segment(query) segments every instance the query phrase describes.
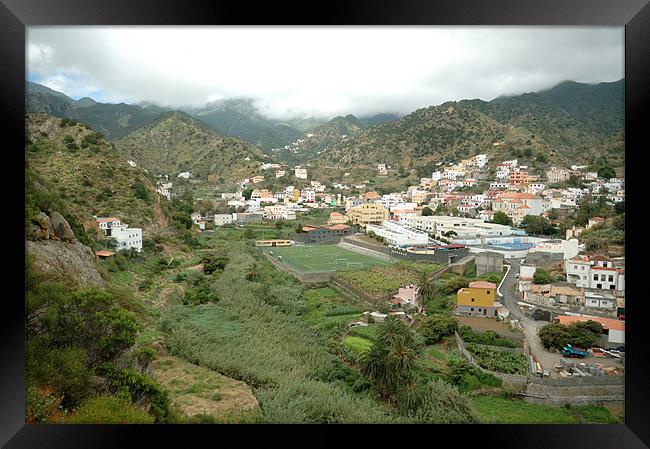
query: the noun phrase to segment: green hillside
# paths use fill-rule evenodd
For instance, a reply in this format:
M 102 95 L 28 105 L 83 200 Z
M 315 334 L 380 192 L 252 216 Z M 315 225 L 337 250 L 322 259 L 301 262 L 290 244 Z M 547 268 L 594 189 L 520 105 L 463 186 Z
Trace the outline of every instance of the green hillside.
M 264 155 L 257 147 L 235 138 L 222 136 L 212 129 L 185 113 L 176 111 L 166 113 L 157 119 L 137 129 L 128 135 L 115 141 L 115 146 L 123 156 L 134 161 L 154 174 L 167 174 L 175 177 L 178 173 L 188 171 L 196 178 L 219 182 L 240 180 L 258 173 L 260 162 L 264 159 Z
M 551 164 L 599 163 L 604 157 L 611 166 L 623 167 L 623 97 L 624 79 L 614 83 L 603 83 L 595 85 L 567 82 L 543 92 L 510 97 L 501 97 L 489 102 L 478 100 L 463 100 L 420 109 L 400 119 L 369 128 L 354 139 L 342 142 L 310 161 L 312 166 L 323 165 L 332 170 L 357 172 L 371 169 L 375 164 L 385 162 L 404 172 L 415 168 L 420 175 L 425 175 L 439 162 L 454 162 L 478 153 L 485 153 L 498 159 L 517 157 L 535 168 L 541 169 Z
M 27 185 L 28 201 L 42 210 L 49 209 L 67 212 L 72 215 L 77 223 L 87 229 L 94 226 L 92 215 L 114 215 L 120 217 L 132 227 L 142 226 L 146 229 L 161 229 L 167 225 L 167 220 L 160 206 L 155 189 L 146 172 L 139 167 L 131 167 L 105 138 L 91 130 L 85 124 L 71 122 L 42 113 L 29 113 L 26 118 L 27 141 L 26 146 Z

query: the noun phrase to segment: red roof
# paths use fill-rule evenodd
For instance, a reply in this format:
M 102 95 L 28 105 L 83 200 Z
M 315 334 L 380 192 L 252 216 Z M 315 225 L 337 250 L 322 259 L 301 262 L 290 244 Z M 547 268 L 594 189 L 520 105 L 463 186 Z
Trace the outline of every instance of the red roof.
M 469 287 L 472 288 L 496 288 L 496 284 L 485 281 L 477 281 L 469 283 Z
M 118 221 L 119 219 L 115 217 L 110 217 L 106 218 L 98 218 L 97 217 L 96 222 L 105 222 Z
M 571 324 L 575 322 L 594 321 L 601 323 L 604 329 L 611 329 L 615 330 L 624 331 L 625 329 L 625 322 L 620 320 L 614 319 L 597 317 L 571 316 L 559 316 L 558 319 L 560 324 L 565 325 Z
M 331 230 L 344 230 L 349 228 L 350 227 L 344 224 L 337 224 L 327 227 L 327 228 Z
M 108 257 L 114 255 L 114 252 L 108 251 L 96 251 L 95 254 L 96 256 L 101 257 Z
M 303 231 L 311 231 L 320 229 L 318 227 L 308 226 L 303 226 Z

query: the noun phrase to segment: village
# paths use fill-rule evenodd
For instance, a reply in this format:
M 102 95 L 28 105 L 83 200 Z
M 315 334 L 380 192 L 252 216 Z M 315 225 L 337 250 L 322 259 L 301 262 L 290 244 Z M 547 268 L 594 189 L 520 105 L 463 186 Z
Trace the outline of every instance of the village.
M 528 358 L 526 375 L 542 378 L 617 376 L 624 373 L 625 257 L 611 257 L 586 248 L 579 240 L 581 233 L 604 224 L 604 217 L 590 217 L 583 227 L 573 225 L 562 234 L 533 230 L 526 226 L 531 217 L 539 217 L 551 226 L 559 225 L 558 211 L 577 212 L 582 198 L 600 199 L 611 207 L 624 203 L 624 179 L 599 177 L 597 172 L 585 171 L 586 166 L 550 167 L 543 177 L 531 175 L 516 159 L 501 162 L 488 171 L 488 156 L 483 154 L 440 168 L 405 191 L 380 194 L 367 188 L 367 183 L 332 183 L 331 187 L 312 178 L 307 168 L 296 166 L 291 173 L 297 182 L 309 182 L 309 187 L 287 186 L 277 191 L 256 187 L 268 177 L 291 180 L 287 164 L 263 163 L 260 174 L 241 180 L 238 191 L 216 193 L 213 203 L 220 213 L 194 212 L 191 217 L 199 232 L 215 232 L 222 227 L 242 227 L 269 222 L 298 222 L 290 238 L 257 239 L 255 243 L 276 266 L 293 273 L 306 282 L 328 280 L 368 301 L 369 309 L 347 326 L 359 329 L 393 316 L 412 324 L 426 315 L 425 300 L 416 282 L 409 282 L 380 298 L 365 298 L 343 274 L 349 269 L 369 269 L 377 263 L 400 260 L 428 264 L 441 268 L 428 274 L 432 280 L 449 273 L 461 274 L 474 269 L 477 276 L 492 274 L 497 283 L 475 279 L 455 292 L 453 311 L 461 326 L 469 325 L 474 333 L 495 332 L 523 341 L 521 352 Z M 544 347 L 538 334 L 546 324 L 564 325 L 587 321 L 600 323 L 600 333 L 592 348 L 577 348 L 575 342 L 561 348 Z M 142 249 L 142 231 L 121 223 L 117 217 L 97 218 L 98 225 L 115 244 L 115 250 Z M 173 182 L 167 176 L 157 184 L 157 192 L 170 201 L 174 196 Z M 390 168 L 385 164 L 377 165 L 377 176 L 387 176 Z M 176 175 L 182 181 L 194 181 L 189 171 Z M 320 221 L 309 218 L 318 210 L 323 210 Z M 111 257 L 112 251 L 99 251 L 97 257 Z M 365 189 L 365 193 L 345 194 L 352 189 Z M 571 362 L 574 357 L 585 359 L 581 362 Z M 477 185 L 488 186 L 478 193 Z

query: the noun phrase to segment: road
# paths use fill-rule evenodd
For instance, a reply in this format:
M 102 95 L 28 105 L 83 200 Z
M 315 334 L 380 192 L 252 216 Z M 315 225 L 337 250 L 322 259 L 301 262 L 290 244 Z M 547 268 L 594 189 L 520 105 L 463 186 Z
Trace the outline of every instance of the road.
M 507 259 L 511 267 L 504 279 L 499 289 L 501 295 L 501 301 L 505 307 L 507 307 L 513 317 L 519 320 L 522 326 L 531 353 L 535 358 L 541 364 L 543 369 L 553 373 L 554 366 L 560 362 L 561 354 L 548 352 L 542 346 L 538 333 L 539 328 L 549 323 L 542 321 L 538 321 L 526 316 L 521 312 L 517 303 L 520 299 L 515 291 L 516 280 L 515 275 L 519 273 L 519 266 L 522 259 Z

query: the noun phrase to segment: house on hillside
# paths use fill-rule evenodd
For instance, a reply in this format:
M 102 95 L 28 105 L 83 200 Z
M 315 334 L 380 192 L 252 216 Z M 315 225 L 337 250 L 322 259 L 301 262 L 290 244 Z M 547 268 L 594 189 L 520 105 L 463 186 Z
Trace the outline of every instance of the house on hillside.
M 496 317 L 498 312 L 494 302 L 496 289 L 496 284 L 484 281 L 470 282 L 468 287 L 459 289 L 457 293 L 457 301 L 454 312 L 461 315 L 491 317 Z
M 104 233 L 107 237 L 115 241 L 117 251 L 126 250 L 134 247 L 139 253 L 142 248 L 142 228 L 129 228 L 127 224 L 122 224 L 120 219 L 113 217 L 95 217 L 97 225 Z

